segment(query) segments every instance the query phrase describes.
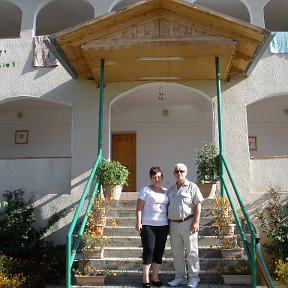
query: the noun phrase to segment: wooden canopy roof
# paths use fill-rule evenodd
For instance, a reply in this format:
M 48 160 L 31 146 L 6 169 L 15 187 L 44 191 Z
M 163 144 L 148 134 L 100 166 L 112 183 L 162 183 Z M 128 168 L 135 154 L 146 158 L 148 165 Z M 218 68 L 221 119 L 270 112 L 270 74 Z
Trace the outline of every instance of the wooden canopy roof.
M 100 58 L 105 58 L 105 82 L 126 82 L 144 80 L 176 81 L 181 80 L 206 80 L 215 79 L 215 57 L 219 56 L 220 60 L 221 79 L 225 80 L 231 74 L 248 75 L 264 52 L 272 37 L 269 31 L 250 24 L 192 4 L 181 0 L 146 0 L 130 6 L 117 12 L 112 12 L 50 36 L 47 44 L 73 78 L 99 80 L 100 70 Z

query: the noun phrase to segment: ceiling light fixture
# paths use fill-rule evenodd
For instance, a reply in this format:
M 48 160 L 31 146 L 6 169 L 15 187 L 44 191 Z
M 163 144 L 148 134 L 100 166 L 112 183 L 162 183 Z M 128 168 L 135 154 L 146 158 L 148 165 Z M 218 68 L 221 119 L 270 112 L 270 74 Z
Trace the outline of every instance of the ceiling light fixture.
M 17 114 L 17 118 L 22 118 L 24 114 L 22 112 L 18 112 Z
M 165 57 L 137 57 L 137 60 L 140 61 L 180 61 L 184 60 L 184 58 L 180 56 L 169 56 Z
M 175 77 L 171 76 L 172 77 L 159 76 L 161 77 L 157 76 L 155 77 L 143 77 L 138 79 L 141 80 L 180 80 L 183 78 L 179 77 Z
M 158 100 L 164 100 L 163 96 L 164 96 L 163 88 L 160 84 L 158 95 Z

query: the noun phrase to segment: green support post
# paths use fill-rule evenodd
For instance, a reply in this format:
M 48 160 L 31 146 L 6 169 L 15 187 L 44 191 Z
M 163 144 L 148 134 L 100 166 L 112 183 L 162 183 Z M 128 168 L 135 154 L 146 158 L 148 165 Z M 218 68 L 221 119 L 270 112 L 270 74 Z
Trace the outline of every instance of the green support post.
M 106 59 L 102 58 L 100 60 L 100 88 L 99 107 L 99 112 L 98 131 L 98 156 L 102 149 L 102 145 L 103 139 L 102 141 L 103 125 L 103 104 L 104 86 L 104 64 L 105 60 Z
M 224 194 L 224 187 L 223 183 L 224 177 L 224 173 L 223 154 L 223 144 L 222 125 L 222 108 L 221 91 L 220 74 L 219 57 L 215 57 L 216 75 L 217 96 L 217 101 L 218 121 L 218 126 L 219 138 L 218 136 L 219 142 L 219 148 L 220 176 L 220 187 L 221 195 L 223 198 Z

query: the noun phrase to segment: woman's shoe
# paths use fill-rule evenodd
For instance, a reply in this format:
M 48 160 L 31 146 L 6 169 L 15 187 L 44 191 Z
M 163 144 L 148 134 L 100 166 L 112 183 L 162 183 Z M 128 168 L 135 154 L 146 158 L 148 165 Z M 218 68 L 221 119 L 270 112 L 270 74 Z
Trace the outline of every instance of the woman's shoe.
M 150 283 L 142 283 L 142 287 L 150 287 Z
M 158 287 L 162 287 L 163 285 L 164 284 L 160 281 L 151 281 L 152 285 Z

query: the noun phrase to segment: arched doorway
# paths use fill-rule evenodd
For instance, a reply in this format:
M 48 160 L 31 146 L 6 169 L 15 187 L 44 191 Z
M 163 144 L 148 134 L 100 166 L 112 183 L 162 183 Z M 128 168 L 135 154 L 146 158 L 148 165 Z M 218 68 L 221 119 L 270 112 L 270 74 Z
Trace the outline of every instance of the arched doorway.
M 113 160 L 113 148 L 116 149 L 112 140 L 114 135 L 119 138 L 119 135 L 134 135 L 135 143 L 135 171 L 130 171 L 136 182 L 136 191 L 149 182 L 148 172 L 152 165 L 156 165 L 162 167 L 164 174 L 164 185 L 168 187 L 173 183 L 172 169 L 174 164 L 180 162 L 186 163 L 189 169 L 189 177 L 192 181 L 196 181 L 196 173 L 194 155 L 195 149 L 200 147 L 203 141 L 212 141 L 213 137 L 213 116 L 211 99 L 199 90 L 175 83 L 168 83 L 161 82 L 141 85 L 121 94 L 110 102 L 110 123 L 111 147 L 110 156 Z M 127 156 L 117 156 L 130 161 L 127 151 L 123 151 Z

